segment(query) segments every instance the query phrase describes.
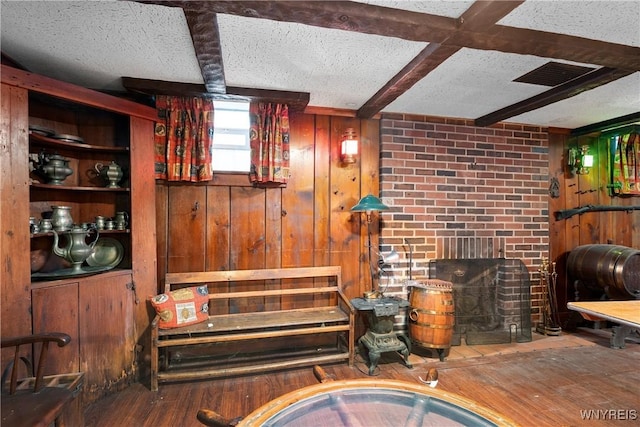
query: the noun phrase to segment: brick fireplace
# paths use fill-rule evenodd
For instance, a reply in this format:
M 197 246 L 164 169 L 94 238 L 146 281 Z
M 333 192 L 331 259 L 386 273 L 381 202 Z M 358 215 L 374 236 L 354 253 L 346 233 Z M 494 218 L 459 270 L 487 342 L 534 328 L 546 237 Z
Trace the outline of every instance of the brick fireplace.
M 529 274 L 527 268 L 520 260 L 503 258 L 465 258 L 461 259 L 441 259 L 431 260 L 429 264 L 429 276 L 452 283 L 453 298 L 455 302 L 455 324 L 452 336 L 452 345 L 460 345 L 463 339 L 468 345 L 483 344 L 490 344 L 531 341 L 532 335 Z
M 525 125 L 497 124 L 490 127 L 476 127 L 471 120 L 454 119 L 400 114 L 384 114 L 381 121 L 380 197 L 392 209 L 381 215 L 380 243 L 383 251 L 393 248 L 401 254 L 400 262 L 391 267 L 390 275 L 381 279 L 389 294 L 406 297 L 406 282 L 410 275 L 416 280 L 429 277 L 429 263 L 435 259 L 488 258 L 518 260 L 528 272 L 530 322 L 524 325 L 535 324 L 540 318 L 542 291 L 536 278 L 541 259 L 548 256 L 548 189 L 549 183 L 548 160 L 548 135 L 545 128 Z

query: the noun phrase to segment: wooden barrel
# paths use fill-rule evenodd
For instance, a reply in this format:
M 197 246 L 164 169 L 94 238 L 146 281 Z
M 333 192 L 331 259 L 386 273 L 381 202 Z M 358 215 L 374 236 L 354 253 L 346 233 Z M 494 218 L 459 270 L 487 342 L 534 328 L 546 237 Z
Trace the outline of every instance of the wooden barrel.
M 410 306 L 408 312 L 409 319 L 408 326 L 410 339 L 416 345 L 427 348 L 446 349 L 450 347 L 455 319 L 455 310 L 453 298 L 452 286 L 451 282 L 433 279 L 411 286 L 409 302 Z
M 604 290 L 610 298 L 633 298 L 640 299 L 640 250 L 618 245 L 598 244 L 577 246 L 570 253 L 567 260 L 567 270 L 571 278 L 582 281 L 584 285 L 594 285 Z

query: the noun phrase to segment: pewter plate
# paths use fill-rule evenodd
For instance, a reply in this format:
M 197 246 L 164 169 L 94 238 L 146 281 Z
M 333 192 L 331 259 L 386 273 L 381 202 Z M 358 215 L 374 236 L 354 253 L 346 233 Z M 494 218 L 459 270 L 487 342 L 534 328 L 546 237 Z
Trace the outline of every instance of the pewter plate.
M 93 252 L 85 262 L 90 266 L 115 268 L 121 261 L 124 255 L 124 246 L 116 239 L 102 237 L 98 239 Z
M 30 133 L 33 133 L 41 135 L 48 137 L 54 135 L 55 133 L 54 129 L 46 128 L 47 127 L 31 124 L 30 123 L 29 128 Z
M 67 134 L 56 134 L 51 137 L 51 138 L 67 142 L 78 143 L 84 143 L 84 139 L 78 136 Z

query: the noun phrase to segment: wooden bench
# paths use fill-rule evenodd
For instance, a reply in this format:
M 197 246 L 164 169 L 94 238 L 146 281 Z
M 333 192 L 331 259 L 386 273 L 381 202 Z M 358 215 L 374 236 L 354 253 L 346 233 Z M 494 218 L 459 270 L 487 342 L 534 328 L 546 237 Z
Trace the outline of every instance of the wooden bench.
M 354 361 L 355 310 L 341 290 L 341 267 L 336 266 L 320 267 L 174 273 L 166 273 L 164 293 L 184 287 L 207 284 L 209 292 L 209 321 L 177 328 L 163 329 L 158 328 L 159 315 L 151 323 L 151 390 L 157 391 L 159 382 L 217 378 L 289 368 L 347 361 L 351 367 Z M 318 342 L 331 345 L 323 347 Z

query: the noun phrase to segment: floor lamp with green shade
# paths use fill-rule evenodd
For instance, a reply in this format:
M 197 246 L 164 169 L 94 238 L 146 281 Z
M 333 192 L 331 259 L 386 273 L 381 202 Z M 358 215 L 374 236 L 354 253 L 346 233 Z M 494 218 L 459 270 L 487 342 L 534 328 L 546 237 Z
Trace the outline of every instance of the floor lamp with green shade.
M 363 212 L 366 214 L 367 232 L 367 236 L 368 258 L 370 271 L 371 285 L 370 291 L 364 292 L 364 298 L 371 299 L 380 298 L 382 295 L 380 291 L 375 288 L 374 273 L 374 268 L 372 260 L 371 228 L 372 217 L 372 213 L 382 211 L 389 210 L 389 207 L 382 202 L 379 198 L 369 193 L 368 195 L 361 198 L 357 204 L 350 209 L 351 212 Z

